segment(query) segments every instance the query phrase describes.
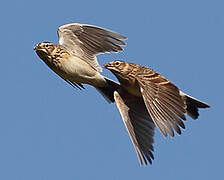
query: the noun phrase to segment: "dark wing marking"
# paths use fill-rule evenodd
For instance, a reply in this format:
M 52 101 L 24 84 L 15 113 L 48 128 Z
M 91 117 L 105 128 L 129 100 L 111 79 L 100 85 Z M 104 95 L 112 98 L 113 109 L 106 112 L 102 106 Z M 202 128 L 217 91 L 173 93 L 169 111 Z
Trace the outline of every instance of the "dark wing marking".
M 74 88 L 79 88 L 77 89 L 81 90 L 86 88 L 80 83 L 71 82 L 68 80 L 64 80 Z

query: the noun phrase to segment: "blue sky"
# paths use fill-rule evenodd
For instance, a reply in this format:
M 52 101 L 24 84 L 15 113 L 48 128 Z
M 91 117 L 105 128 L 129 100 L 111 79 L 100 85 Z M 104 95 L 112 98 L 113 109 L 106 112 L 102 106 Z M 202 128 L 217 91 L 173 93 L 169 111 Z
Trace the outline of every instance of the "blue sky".
M 9 180 L 44 180 L 105 179 L 110 180 L 131 179 L 202 179 L 206 180 L 223 178 L 224 145 L 223 140 L 223 106 L 224 28 L 224 2 L 216 0 L 189 0 L 123 1 L 119 0 L 107 1 L 47 1 L 43 0 L 33 1 L 8 1 L 1 2 L 0 10 L 1 28 L 1 58 L 0 129 L 0 179 Z M 101 65 L 115 59 L 119 59 L 144 65 L 152 68 L 163 74 L 185 92 L 210 104 L 212 108 L 200 111 L 201 115 L 197 121 L 188 118 L 186 125 L 186 131 L 179 137 L 165 139 L 156 129 L 155 142 L 155 161 L 147 167 L 139 166 L 135 152 L 118 112 L 114 104 L 108 104 L 95 89 L 89 86 L 83 91 L 73 89 L 42 63 L 33 50 L 33 46 L 42 41 L 49 41 L 57 43 L 56 31 L 59 26 L 71 22 L 87 23 L 101 26 L 121 33 L 128 37 L 127 45 L 122 53 L 101 55 L 98 58 Z M 115 80 L 114 76 L 108 71 L 104 70 L 103 74 Z

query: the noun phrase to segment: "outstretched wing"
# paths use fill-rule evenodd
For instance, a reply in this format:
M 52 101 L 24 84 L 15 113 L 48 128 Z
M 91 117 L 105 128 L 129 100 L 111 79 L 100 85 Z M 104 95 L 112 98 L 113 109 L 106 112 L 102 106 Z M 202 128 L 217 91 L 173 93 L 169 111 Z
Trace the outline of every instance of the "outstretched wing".
M 185 128 L 182 120 L 186 120 L 185 116 L 186 110 L 186 105 L 184 101 L 181 97 L 179 89 L 175 85 L 169 81 L 164 77 L 151 69 L 143 67 L 139 73 L 136 76 L 145 104 L 151 117 L 153 121 L 160 130 L 165 137 L 168 133 L 172 136 L 174 136 L 174 129 L 178 134 L 182 134 L 181 133 L 180 127 Z
M 98 71 L 102 72 L 102 69 L 97 60 L 96 55 L 100 53 L 111 52 L 117 52 L 123 50 L 121 46 L 125 45 L 125 41 L 121 41 L 127 38 L 126 37 L 115 32 L 99 27 L 91 25 L 86 24 L 72 23 L 73 24 L 68 24 L 61 26 L 58 30 L 59 44 L 65 47 L 69 52 L 85 61 Z
M 147 161 L 152 164 L 152 159 L 154 159 L 153 153 L 153 141 L 154 129 L 154 125 L 146 108 L 144 102 L 142 98 L 134 96 L 130 94 L 125 91 L 122 90 L 118 92 L 116 91 L 114 92 L 114 96 L 116 105 L 121 115 L 124 124 L 135 148 L 140 164 L 144 164 L 147 165 Z

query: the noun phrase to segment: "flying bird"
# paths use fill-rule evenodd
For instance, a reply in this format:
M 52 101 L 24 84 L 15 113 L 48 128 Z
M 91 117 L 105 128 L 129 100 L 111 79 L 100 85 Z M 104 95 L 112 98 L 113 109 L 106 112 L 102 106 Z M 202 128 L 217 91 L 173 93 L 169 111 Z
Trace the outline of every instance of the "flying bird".
M 86 24 L 73 23 L 60 26 L 57 32 L 59 41 L 58 45 L 50 42 L 42 42 L 36 45 L 34 49 L 39 57 L 43 60 L 46 65 L 63 79 L 67 82 L 74 87 L 81 89 L 84 88 L 83 84 L 88 84 L 93 86 L 110 102 L 114 102 L 114 98 L 113 94 L 116 89 L 120 87 L 119 84 L 101 75 L 100 73 L 102 69 L 97 60 L 96 54 L 97 55 L 101 53 L 112 52 L 118 52 L 123 50 L 122 48 L 125 44 L 124 39 L 125 41 L 126 37 L 110 30 L 95 26 Z
M 175 131 L 179 134 L 181 134 L 181 128 L 185 129 L 184 121 L 186 120 L 185 113 L 194 119 L 197 119 L 199 115 L 198 108 L 207 108 L 211 106 L 194 98 L 180 91 L 177 86 L 155 71 L 149 68 L 132 63 L 128 63 L 123 61 L 116 60 L 104 65 L 104 67 L 112 72 L 117 78 L 121 84 L 121 88 L 114 92 L 114 99 L 133 144 L 141 164 L 147 165 L 147 160 L 150 164 L 154 158 L 153 153 L 153 143 L 154 127 L 157 127 L 166 138 L 169 135 L 173 137 Z

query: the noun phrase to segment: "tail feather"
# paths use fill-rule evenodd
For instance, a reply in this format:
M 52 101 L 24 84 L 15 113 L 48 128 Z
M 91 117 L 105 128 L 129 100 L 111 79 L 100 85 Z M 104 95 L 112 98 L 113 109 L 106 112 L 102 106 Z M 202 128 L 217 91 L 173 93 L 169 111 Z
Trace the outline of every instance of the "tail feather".
M 107 81 L 106 86 L 102 87 L 98 87 L 96 88 L 103 96 L 109 103 L 116 101 L 114 99 L 114 91 L 119 91 L 117 90 L 121 87 L 120 84 L 107 78 L 106 79 L 105 77 L 106 83 Z
M 211 106 L 207 104 L 198 100 L 197 99 L 190 96 L 182 92 L 180 92 L 180 93 L 184 99 L 186 103 L 187 107 L 187 114 L 193 118 L 193 119 L 197 119 L 199 115 L 198 109 L 201 108 L 208 108 Z

